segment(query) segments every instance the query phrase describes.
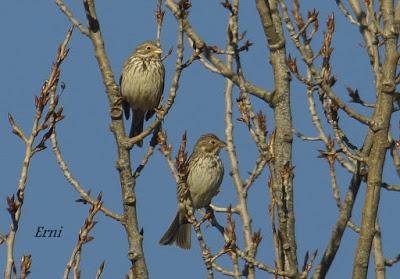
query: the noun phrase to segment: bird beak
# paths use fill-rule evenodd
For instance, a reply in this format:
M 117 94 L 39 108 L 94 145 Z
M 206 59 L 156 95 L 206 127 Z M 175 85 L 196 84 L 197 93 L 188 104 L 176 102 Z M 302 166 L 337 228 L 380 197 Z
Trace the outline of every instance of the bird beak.
M 155 50 L 155 54 L 156 53 L 161 55 L 163 52 L 164 51 L 160 48 L 158 48 Z
M 224 141 L 220 141 L 219 144 L 221 148 L 225 148 L 226 147 L 226 143 Z

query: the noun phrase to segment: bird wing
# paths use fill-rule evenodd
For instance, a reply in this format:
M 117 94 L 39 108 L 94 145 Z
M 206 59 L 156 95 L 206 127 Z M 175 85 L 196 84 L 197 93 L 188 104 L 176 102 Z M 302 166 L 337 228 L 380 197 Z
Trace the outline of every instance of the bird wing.
M 163 76 L 162 79 L 161 90 L 161 94 L 159 95 L 159 99 L 158 101 L 159 105 L 157 106 L 160 106 L 161 97 L 162 97 L 164 89 L 165 72 L 164 66 L 161 62 Z M 148 110 L 145 116 L 145 120 L 147 121 L 154 115 L 155 111 L 156 110 L 150 110 L 149 112 Z
M 155 111 L 156 110 L 150 110 L 146 112 L 145 119 L 147 121 L 154 115 Z
M 122 99 L 122 107 L 124 111 L 125 117 L 127 119 L 129 119 L 130 113 L 130 107 L 129 103 L 125 100 L 124 99 L 123 94 L 122 96 L 122 91 L 121 86 L 123 75 L 121 74 L 119 81 L 119 90 L 120 96 Z
M 124 100 L 122 101 L 122 105 L 124 112 L 126 120 L 127 119 L 129 119 L 130 113 L 130 106 L 128 102 Z

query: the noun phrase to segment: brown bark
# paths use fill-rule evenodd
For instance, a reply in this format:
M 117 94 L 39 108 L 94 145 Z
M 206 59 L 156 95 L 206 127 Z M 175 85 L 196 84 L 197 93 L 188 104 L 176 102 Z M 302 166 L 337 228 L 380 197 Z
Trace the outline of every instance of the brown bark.
M 376 107 L 372 119 L 373 124 L 371 128 L 373 132 L 372 145 L 370 154 L 368 160 L 367 190 L 362 215 L 362 219 L 361 230 L 356 251 L 353 269 L 353 279 L 363 279 L 367 277 L 368 270 L 368 266 L 372 243 L 375 233 L 375 225 L 379 204 L 383 169 L 387 150 L 390 146 L 388 138 L 391 117 L 393 110 L 393 95 L 395 92 L 396 85 L 395 81 L 397 65 L 399 57 L 397 50 L 398 35 L 394 31 L 394 17 L 393 13 L 394 9 L 392 1 L 382 0 L 380 2 L 383 16 L 385 43 L 385 59 L 380 72 L 381 76 L 380 82 L 376 85 L 378 89 Z
M 270 51 L 270 62 L 273 68 L 275 85 L 275 89 L 273 99 L 271 105 L 273 107 L 275 123 L 275 142 L 273 147 L 275 156 L 273 160 L 269 163 L 272 179 L 272 186 L 274 194 L 278 207 L 278 232 L 282 240 L 281 245 L 281 250 L 285 257 L 284 264 L 284 270 L 294 274 L 298 273 L 297 248 L 295 236 L 295 221 L 293 199 L 292 150 L 292 143 L 293 139 L 292 130 L 292 123 L 290 97 L 290 74 L 288 73 L 285 61 L 286 57 L 285 39 L 283 34 L 281 18 L 277 9 L 277 1 L 270 1 L 271 4 L 264 0 L 256 0 L 256 4 L 257 8 L 267 41 L 267 46 Z
M 138 278 L 148 278 L 148 272 L 142 247 L 143 236 L 140 232 L 137 218 L 135 186 L 136 182 L 132 174 L 130 158 L 130 150 L 123 145 L 123 140 L 125 136 L 125 131 L 122 118 L 122 111 L 118 101 L 119 101 L 118 87 L 107 57 L 101 32 L 99 22 L 97 18 L 94 2 L 93 0 L 85 0 L 84 4 L 89 25 L 89 36 L 92 42 L 95 52 L 95 56 L 99 66 L 106 91 L 108 97 L 110 112 L 116 108 L 121 110 L 119 117 L 111 117 L 111 127 L 110 127 L 115 139 L 117 147 L 117 160 L 116 165 L 120 178 L 123 208 L 123 225 L 127 234 L 129 248 L 128 249 L 128 257 L 132 264 L 131 269 L 131 277 Z

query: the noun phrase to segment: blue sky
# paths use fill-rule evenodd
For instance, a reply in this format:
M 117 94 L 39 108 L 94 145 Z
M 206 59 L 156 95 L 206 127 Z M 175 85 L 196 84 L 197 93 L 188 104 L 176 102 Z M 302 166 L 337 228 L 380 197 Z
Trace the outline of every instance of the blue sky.
M 7 0 L 0 3 L 0 27 L 2 38 L 0 49 L 0 75 L 2 79 L 2 100 L 0 104 L 0 162 L 3 169 L 0 214 L 0 233 L 6 233 L 10 223 L 4 199 L 15 192 L 24 153 L 24 145 L 11 131 L 6 117 L 9 111 L 26 134 L 30 130 L 34 113 L 34 95 L 38 94 L 44 80 L 48 77 L 58 44 L 62 41 L 70 24 L 52 1 Z M 116 150 L 109 126 L 107 99 L 90 41 L 75 29 L 70 46 L 69 56 L 62 66 L 61 80 L 67 85 L 61 99 L 66 117 L 57 127 L 60 147 L 73 174 L 85 188 L 95 193 L 102 191 L 105 205 L 116 212 L 121 212 L 120 191 L 118 174 L 115 168 Z M 15 251 L 17 261 L 24 254 L 32 254 L 33 261 L 31 278 L 56 278 L 62 275 L 88 210 L 87 206 L 73 202 L 79 197 L 64 178 L 50 148 L 33 157 L 29 175 L 22 218 Z M 174 217 L 176 204 L 174 180 L 162 155 L 157 150 L 137 182 L 139 222 L 144 231 L 144 248 L 151 278 L 204 278 L 206 274 L 196 240 L 189 251 L 158 245 L 158 240 Z M 303 142 L 296 138 L 294 144 L 296 229 L 298 243 L 298 256 L 301 263 L 307 250 L 324 250 L 338 213 L 331 191 L 327 162 L 318 158 L 318 149 L 324 148 L 321 143 Z M 183 131 L 187 129 L 189 150 L 201 134 L 212 132 L 224 139 L 224 79 L 207 71 L 197 62 L 189 68 L 184 71 L 175 105 L 166 118 L 164 124 L 169 140 L 176 147 Z M 303 14 L 314 7 L 320 11 L 320 32 L 313 47 L 318 47 L 327 16 L 336 13 L 336 30 L 333 41 L 334 52 L 332 56 L 333 70 L 338 79 L 334 89 L 343 100 L 348 100 L 345 89 L 348 85 L 359 89 L 361 96 L 368 101 L 374 101 L 374 86 L 368 60 L 358 30 L 344 19 L 332 1 L 309 1 L 303 4 Z M 143 0 L 133 1 L 97 1 L 97 8 L 106 48 L 116 78 L 118 78 L 124 61 L 139 42 L 155 38 L 154 1 Z M 129 265 L 126 255 L 127 245 L 123 228 L 116 222 L 98 213 L 98 223 L 92 232 L 95 240 L 84 246 L 82 258 L 82 278 L 93 278 L 99 264 L 105 259 L 106 263 L 103 278 L 122 278 Z M 274 87 L 264 38 L 253 1 L 241 1 L 240 27 L 254 44 L 250 51 L 242 54 L 246 78 L 269 90 Z M 225 42 L 227 13 L 217 0 L 194 1 L 189 17 L 195 30 L 210 44 L 222 46 Z M 260 245 L 258 258 L 269 265 L 273 266 L 273 253 L 270 223 L 267 210 L 269 202 L 267 187 L 268 171 L 264 172 L 250 192 L 249 201 L 254 230 L 261 229 L 263 240 Z M 398 193 L 383 191 L 379 213 L 382 229 L 384 255 L 389 259 L 399 253 L 397 211 L 398 213 Z M 348 278 L 351 273 L 357 236 L 352 230 L 346 230 L 342 245 L 327 278 Z M 316 135 L 308 112 L 304 87 L 295 81 L 291 85 L 294 128 L 310 136 Z M 235 135 L 240 163 L 240 171 L 243 176 L 252 169 L 256 158 L 256 149 L 242 123 L 235 123 Z M 229 174 L 229 163 L 226 152 L 222 152 L 226 173 L 219 196 L 214 199 L 215 204 L 225 206 L 235 203 L 234 187 Z M 162 36 L 162 46 L 166 50 L 176 45 L 176 22 L 167 9 Z M 355 143 L 361 145 L 366 129 L 341 114 L 343 128 Z M 40 239 L 33 237 L 39 225 L 52 229 L 64 228 L 60 239 Z M 222 245 L 221 236 L 211 228 L 204 228 L 205 237 L 215 253 Z M 273 115 L 270 107 L 253 98 L 255 108 L 266 113 L 269 132 L 273 130 Z M 363 183 L 353 214 L 354 223 L 360 224 L 362 202 L 366 188 Z M 83 7 L 79 1 L 66 1 L 78 18 L 85 23 Z M 349 173 L 338 171 L 338 182 L 343 197 L 350 179 Z M 170 85 L 175 59 L 174 55 L 166 60 L 166 89 Z M 389 157 L 384 180 L 390 183 L 398 183 Z M 137 166 L 146 150 L 134 148 L 132 154 L 133 165 Z M 387 278 L 396 278 L 400 267 L 387 268 Z M 0 246 L 0 272 L 4 271 L 5 248 Z M 399 134 L 397 129 L 398 117 L 394 116 L 393 135 L 397 138 Z M 350 105 L 368 117 L 372 112 Z M 299 55 L 289 42 L 288 53 Z M 225 221 L 223 215 L 216 215 L 221 222 Z M 221 261 L 221 265 L 230 266 L 228 261 Z

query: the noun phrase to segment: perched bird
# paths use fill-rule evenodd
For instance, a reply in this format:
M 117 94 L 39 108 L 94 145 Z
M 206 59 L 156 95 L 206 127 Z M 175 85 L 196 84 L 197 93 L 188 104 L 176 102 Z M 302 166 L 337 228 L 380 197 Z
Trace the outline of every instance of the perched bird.
M 126 119 L 128 119 L 132 108 L 133 116 L 129 137 L 133 137 L 139 134 L 143 131 L 143 127 L 144 117 L 146 121 L 155 113 L 155 109 L 159 104 L 163 92 L 164 86 L 165 70 L 161 59 L 162 49 L 151 41 L 146 41 L 138 46 L 124 64 L 120 79 L 120 91 L 122 98 L 122 104 Z M 137 144 L 142 147 L 142 141 Z
M 193 203 L 193 208 L 197 209 L 209 206 L 213 197 L 217 194 L 224 175 L 224 167 L 219 155 L 220 150 L 227 145 L 213 134 L 205 134 L 200 137 L 195 145 L 194 150 L 187 163 L 187 167 L 186 184 L 190 192 Z M 165 245 L 170 245 L 174 243 L 179 247 L 186 249 L 190 249 L 191 245 L 191 226 L 186 217 L 184 204 L 178 202 L 178 207 L 176 216 L 168 229 L 160 240 L 160 244 Z M 179 194 L 183 189 L 178 188 L 178 199 Z

